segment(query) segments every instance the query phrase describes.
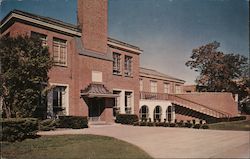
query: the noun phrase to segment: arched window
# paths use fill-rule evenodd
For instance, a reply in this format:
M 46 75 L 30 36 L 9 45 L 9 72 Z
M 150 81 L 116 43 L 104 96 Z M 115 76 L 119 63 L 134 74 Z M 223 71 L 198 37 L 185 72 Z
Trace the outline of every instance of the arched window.
M 140 108 L 139 115 L 140 115 L 140 119 L 148 119 L 149 115 L 149 111 L 148 106 L 144 105 Z
M 162 110 L 161 106 L 156 106 L 154 110 L 154 120 L 155 120 L 158 121 L 156 120 L 161 121 Z
M 171 106 L 168 106 L 168 107 L 166 111 L 166 117 L 168 122 L 171 122 L 171 116 L 172 110 Z

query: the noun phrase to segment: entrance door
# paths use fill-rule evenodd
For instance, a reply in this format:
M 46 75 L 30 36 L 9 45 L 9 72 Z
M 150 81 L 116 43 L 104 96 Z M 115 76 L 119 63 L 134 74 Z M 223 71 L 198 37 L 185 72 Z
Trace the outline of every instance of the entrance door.
M 91 98 L 89 101 L 89 120 L 92 121 L 96 121 L 100 120 L 100 116 L 102 113 L 104 109 L 104 99 L 102 98 Z

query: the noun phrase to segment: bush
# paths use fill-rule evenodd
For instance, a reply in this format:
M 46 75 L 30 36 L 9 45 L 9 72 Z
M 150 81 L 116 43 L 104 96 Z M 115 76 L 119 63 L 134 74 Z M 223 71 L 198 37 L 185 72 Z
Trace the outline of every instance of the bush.
M 71 128 L 75 129 L 88 128 L 88 121 L 86 116 L 59 116 L 59 123 L 57 127 L 62 128 Z
M 147 122 L 140 122 L 139 125 L 142 126 L 147 126 L 148 125 Z
M 153 127 L 151 126 L 155 126 L 155 123 L 152 122 L 148 122 L 148 126 Z
M 207 119 L 207 121 L 206 122 L 210 124 L 214 123 L 225 122 L 238 121 L 242 120 L 246 120 L 246 116 L 237 116 L 228 118 L 227 117 L 221 118 L 211 118 Z
M 156 121 L 155 126 L 159 127 L 163 127 L 164 126 L 164 122 L 157 122 Z
M 118 114 L 116 117 L 116 118 L 115 122 L 118 123 L 131 125 L 135 122 L 138 122 L 138 116 L 134 114 Z
M 189 121 L 187 121 L 184 125 L 185 127 L 190 128 L 194 125 Z
M 185 125 L 182 119 L 181 121 L 176 123 L 178 127 L 185 127 Z
M 7 141 L 12 142 L 17 141 L 21 141 L 27 138 L 32 138 L 36 137 L 36 134 L 38 130 L 38 120 L 35 118 L 11 118 L 9 119 L 1 119 L 0 123 L 1 121 L 2 128 L 0 134 L 1 132 L 1 137 L 2 141 Z
M 196 124 L 192 127 L 195 129 L 200 129 L 201 125 L 202 124 Z
M 229 118 L 229 121 L 235 121 L 246 120 L 246 116 L 235 116 L 237 117 L 233 117 Z
M 170 123 L 169 122 L 165 122 L 164 125 L 164 127 L 169 127 L 170 125 Z
M 53 119 L 46 119 L 39 122 L 39 130 L 44 131 L 46 131 L 55 130 L 57 126 L 58 128 L 59 124 L 59 120 Z
M 203 129 L 209 129 L 209 126 L 206 124 L 204 124 L 200 127 Z
M 140 122 L 135 122 L 134 121 L 133 126 L 140 126 Z
M 170 123 L 169 126 L 172 127 L 176 127 L 176 123 Z

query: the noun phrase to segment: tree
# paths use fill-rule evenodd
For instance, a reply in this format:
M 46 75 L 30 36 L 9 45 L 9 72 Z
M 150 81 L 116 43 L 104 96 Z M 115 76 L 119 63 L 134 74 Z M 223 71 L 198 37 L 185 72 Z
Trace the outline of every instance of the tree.
M 52 61 L 49 55 L 48 47 L 43 47 L 42 42 L 39 37 L 34 37 L 22 36 L 12 37 L 2 36 L 0 40 L 0 50 L 1 72 L 0 80 L 1 88 L 0 88 L 3 107 L 3 113 L 7 118 L 12 117 L 31 117 L 36 109 L 40 101 L 42 95 L 41 93 L 45 88 L 48 81 L 48 72 L 52 65 Z
M 196 80 L 197 86 L 198 91 L 220 92 L 224 91 L 231 92 L 235 94 L 239 94 L 239 98 L 242 99 L 248 95 L 247 91 L 248 87 L 247 86 L 247 82 L 249 82 L 249 77 L 245 77 L 245 72 L 248 68 L 247 58 L 241 55 L 237 54 L 224 54 L 223 52 L 216 50 L 220 47 L 220 43 L 215 41 L 208 44 L 192 50 L 191 60 L 187 61 L 185 65 L 189 67 L 200 73 Z

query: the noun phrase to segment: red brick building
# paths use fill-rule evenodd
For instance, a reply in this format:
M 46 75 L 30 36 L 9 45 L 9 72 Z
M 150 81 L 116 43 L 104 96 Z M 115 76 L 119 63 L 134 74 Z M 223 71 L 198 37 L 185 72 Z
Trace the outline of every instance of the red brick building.
M 224 116 L 233 116 L 237 115 L 237 107 L 230 94 L 214 96 L 206 95 L 200 103 L 194 94 L 195 98 L 182 95 L 184 80 L 175 78 L 150 69 L 140 68 L 140 57 L 143 51 L 139 47 L 114 39 L 108 37 L 107 10 L 108 0 L 78 0 L 78 25 L 73 25 L 53 19 L 15 10 L 9 13 L 5 18 L 1 20 L 1 35 L 7 35 L 12 36 L 21 35 L 38 36 L 43 40 L 43 45 L 48 46 L 55 63 L 49 74 L 49 82 L 52 90 L 48 95 L 48 108 L 47 113 L 52 116 L 61 114 L 68 115 L 88 116 L 90 120 L 97 120 L 113 122 L 116 113 L 136 114 L 140 116 L 155 119 L 162 120 L 166 118 L 170 121 L 176 119 L 203 119 L 202 115 L 216 118 Z M 223 100 L 230 101 L 227 106 L 218 106 L 219 103 L 214 102 L 209 105 L 203 105 L 204 100 L 216 100 L 223 95 Z

